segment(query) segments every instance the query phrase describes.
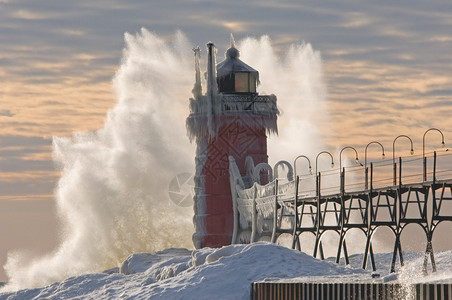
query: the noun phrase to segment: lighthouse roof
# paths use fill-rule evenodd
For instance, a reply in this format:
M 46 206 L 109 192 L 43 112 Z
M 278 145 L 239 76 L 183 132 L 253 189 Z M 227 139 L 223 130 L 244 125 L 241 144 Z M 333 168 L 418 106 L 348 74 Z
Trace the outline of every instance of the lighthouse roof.
M 239 59 L 240 53 L 238 49 L 234 45 L 230 45 L 232 46 L 226 51 L 225 56 L 225 60 L 217 64 L 217 76 L 222 77 L 226 76 L 232 73 L 241 73 L 239 72 L 254 73 L 256 77 L 258 79 L 258 71 L 254 69 Z

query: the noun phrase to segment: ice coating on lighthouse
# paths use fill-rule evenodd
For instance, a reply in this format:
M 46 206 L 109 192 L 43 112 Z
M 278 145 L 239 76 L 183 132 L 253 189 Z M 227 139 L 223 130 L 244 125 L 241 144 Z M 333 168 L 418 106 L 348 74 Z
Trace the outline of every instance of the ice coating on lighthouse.
M 195 49 L 195 62 L 196 80 L 193 92 L 194 97 L 190 99 L 190 114 L 187 119 L 187 128 L 190 139 L 196 141 L 197 148 L 195 161 L 196 165 L 195 178 L 194 214 L 195 232 L 193 236 L 193 241 L 196 248 L 211 247 L 220 247 L 231 243 L 233 231 L 233 207 L 229 176 L 229 156 L 234 159 L 245 182 L 249 175 L 250 164 L 268 163 L 267 146 L 267 133 L 277 133 L 277 120 L 278 110 L 276 104 L 276 95 L 258 95 L 257 88 L 259 81 L 259 73 L 239 59 L 240 54 L 231 35 L 231 45 L 225 54 L 225 59 L 216 66 L 215 59 L 215 47 L 213 43 L 208 43 L 207 80 L 206 94 L 203 95 L 200 81 L 199 54 L 199 49 Z

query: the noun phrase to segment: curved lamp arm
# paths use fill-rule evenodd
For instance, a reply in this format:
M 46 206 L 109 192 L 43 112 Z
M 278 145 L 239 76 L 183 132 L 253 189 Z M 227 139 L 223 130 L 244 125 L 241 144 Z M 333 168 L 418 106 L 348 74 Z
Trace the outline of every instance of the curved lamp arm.
M 354 150 L 356 156 L 355 157 L 355 162 L 358 163 L 359 163 L 358 153 L 356 149 L 354 147 L 350 146 L 345 146 L 347 147 L 342 148 L 340 152 L 339 158 L 340 162 L 340 172 L 343 172 L 341 171 L 342 169 L 342 159 L 341 161 L 342 152 L 346 149 L 350 149 Z
M 440 130 L 436 128 L 431 128 L 427 130 L 426 130 L 423 136 L 423 159 L 425 156 L 425 138 L 427 133 L 433 130 L 437 131 L 441 134 L 442 140 L 442 144 L 441 142 L 442 147 L 445 147 L 444 136 L 444 135 L 441 130 Z
M 331 166 L 333 169 L 334 165 L 334 161 L 333 157 L 331 153 L 327 151 L 323 151 L 319 153 L 318 154 L 316 157 L 316 167 L 315 171 L 317 175 L 318 171 L 318 159 L 321 154 L 328 154 L 331 158 Z
M 408 139 L 409 139 L 409 140 L 411 144 L 410 154 L 412 155 L 414 154 L 413 143 L 411 138 L 406 135 L 400 135 L 396 137 L 393 142 L 393 146 L 392 150 L 393 154 L 393 163 L 395 163 L 395 144 L 398 139 L 402 137 L 404 137 Z
M 296 167 L 296 163 L 299 158 L 304 158 L 308 161 L 309 167 L 309 171 L 311 175 L 312 173 L 312 169 L 310 160 L 307 156 L 303 155 L 300 155 L 296 157 L 294 161 L 294 178 L 298 177 L 297 176 Z
M 365 167 L 367 167 L 367 151 L 368 147 L 372 144 L 376 144 L 380 145 L 380 146 L 382 149 L 382 159 L 386 158 L 385 157 L 385 154 L 383 145 L 379 142 L 377 141 L 373 141 L 369 143 L 368 143 L 365 148 Z

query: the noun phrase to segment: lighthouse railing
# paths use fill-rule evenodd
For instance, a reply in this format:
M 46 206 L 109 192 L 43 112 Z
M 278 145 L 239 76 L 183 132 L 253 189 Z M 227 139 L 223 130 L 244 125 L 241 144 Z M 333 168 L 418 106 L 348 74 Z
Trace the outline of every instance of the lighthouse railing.
M 278 111 L 276 101 L 276 96 L 272 95 L 264 95 L 244 94 L 245 95 L 230 94 L 232 95 L 224 94 L 219 95 L 221 107 L 221 113 L 228 114 L 240 112 L 246 112 L 254 114 L 269 115 L 278 114 Z M 197 99 L 190 99 L 190 109 L 192 114 L 206 115 L 208 111 L 208 97 L 202 96 Z
M 240 118 L 240 122 L 252 128 L 265 128 L 268 133 L 277 133 L 277 125 L 276 121 L 279 114 L 276 102 L 276 96 L 272 95 L 242 94 L 244 95 L 230 94 L 219 94 L 217 98 L 218 100 L 218 106 L 215 106 L 214 112 L 212 112 L 212 107 L 209 103 L 209 98 L 205 96 L 200 96 L 196 99 L 190 98 L 190 114 L 186 121 L 186 124 L 190 140 L 192 140 L 196 137 L 205 136 L 210 136 L 211 131 L 215 131 L 209 124 L 209 114 L 212 119 L 212 113 L 216 116 L 224 116 L 216 121 L 216 129 L 221 128 L 221 126 L 226 126 L 230 123 L 237 122 L 237 118 Z

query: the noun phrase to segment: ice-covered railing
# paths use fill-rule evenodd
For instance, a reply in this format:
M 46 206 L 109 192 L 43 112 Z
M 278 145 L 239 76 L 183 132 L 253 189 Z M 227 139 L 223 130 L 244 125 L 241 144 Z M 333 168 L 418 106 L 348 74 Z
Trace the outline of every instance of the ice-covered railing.
M 397 254 L 403 267 L 402 247 L 400 242 L 405 226 L 416 224 L 422 227 L 427 243 L 423 270 L 426 274 L 429 256 L 433 272 L 436 268 L 433 254 L 432 239 L 435 230 L 442 221 L 452 221 L 450 210 L 452 203 L 452 154 L 447 150 L 439 152 L 434 151 L 432 158 L 428 152 L 421 157 L 411 156 L 383 163 L 372 163 L 368 166 L 350 167 L 303 176 L 298 176 L 293 180 L 292 167 L 287 161 L 280 162 L 273 168 L 265 163 L 254 166 L 250 158 L 246 160 L 246 174 L 243 179 L 233 157 L 229 157 L 229 166 L 234 215 L 234 229 L 232 243 L 242 243 L 253 242 L 265 239 L 275 242 L 281 234 L 292 234 L 292 247 L 300 250 L 300 235 L 306 232 L 315 234 L 314 257 L 319 253 L 323 260 L 323 254 L 321 238 L 327 232 L 336 232 L 339 236 L 338 248 L 336 262 L 340 262 L 342 252 L 347 264 L 349 259 L 346 248 L 346 234 L 351 229 L 360 229 L 366 237 L 366 243 L 363 255 L 363 266 L 365 270 L 369 256 L 374 272 L 376 268 L 372 248 L 372 239 L 376 230 L 383 226 L 389 228 L 394 235 L 394 252 L 390 271 L 394 273 Z M 359 173 L 369 175 L 368 188 L 361 182 L 357 185 L 351 181 L 352 177 L 359 177 Z M 282 179 L 278 175 L 278 164 L 286 166 L 288 170 L 286 178 Z M 330 176 L 337 179 L 339 186 L 324 185 L 324 179 Z M 308 183 L 314 179 L 314 193 Z M 283 220 L 286 220 L 287 227 L 283 228 Z
M 291 201 L 294 197 L 295 189 L 295 183 L 293 180 L 293 171 L 290 163 L 283 161 L 277 163 L 273 169 L 269 164 L 263 163 L 254 166 L 251 158 L 247 157 L 247 176 L 250 180 L 247 188 L 235 162 L 234 158 L 230 155 L 229 160 L 229 167 L 234 215 L 234 229 L 232 243 L 255 242 L 263 238 L 270 239 L 273 243 L 277 237 L 276 228 L 280 228 L 283 222 L 287 219 L 289 228 L 293 227 L 292 223 L 295 217 L 295 212 L 294 207 Z M 285 179 L 278 179 L 278 172 L 279 166 L 284 166 L 287 170 L 287 175 Z M 261 184 L 261 177 L 265 178 L 269 181 L 266 185 Z M 273 180 L 273 174 L 277 178 Z
M 244 112 L 249 112 L 258 115 L 271 115 L 278 114 L 278 111 L 276 103 L 276 96 L 272 95 L 235 95 L 219 94 L 220 102 L 220 111 L 225 114 L 229 113 Z M 195 114 L 206 114 L 208 108 L 207 101 L 208 101 L 207 97 L 200 97 L 199 100 L 190 99 L 190 111 Z
M 246 162 L 247 168 L 246 175 L 242 177 L 235 162 L 234 158 L 229 156 L 229 166 L 234 215 L 234 222 L 233 243 L 246 242 L 252 242 L 264 239 L 275 241 L 279 234 L 284 232 L 291 233 L 293 229 L 293 221 L 300 212 L 293 209 L 302 202 L 311 201 L 316 202 L 318 197 L 340 197 L 340 195 L 349 195 L 370 192 L 365 186 L 365 166 L 352 166 L 344 168 L 339 173 L 339 169 L 334 169 L 317 174 L 298 176 L 298 187 L 294 178 L 292 165 L 286 161 L 280 161 L 272 168 L 268 163 L 262 163 L 255 166 L 251 158 L 247 158 Z M 413 156 L 397 159 L 394 164 L 391 160 L 368 164 L 369 187 L 374 190 L 393 189 L 401 185 L 422 183 L 426 184 L 432 180 L 443 180 L 452 178 L 452 171 L 450 161 L 451 152 L 446 151 L 427 153 L 425 157 L 430 157 L 430 163 L 426 164 L 424 175 L 422 168 L 423 156 Z M 288 173 L 284 177 L 277 174 L 282 165 Z M 282 221 L 286 221 L 287 228 L 283 230 Z M 424 176 L 428 179 L 428 182 L 422 180 Z M 394 175 L 393 169 L 397 171 Z M 398 182 L 394 185 L 394 181 Z
M 209 129 L 209 122 L 207 120 L 213 109 L 215 117 L 222 116 L 232 117 L 230 118 L 217 118 L 216 128 L 226 125 L 230 122 L 237 122 L 235 117 L 239 118 L 241 122 L 251 127 L 260 128 L 265 128 L 268 133 L 277 133 L 277 116 L 279 112 L 276 104 L 277 100 L 275 95 L 259 95 L 255 94 L 237 95 L 220 94 L 215 95 L 217 100 L 215 105 L 209 105 L 211 102 L 207 96 L 199 96 L 195 99 L 190 99 L 190 115 L 186 121 L 187 128 L 190 139 L 192 139 L 196 136 L 204 136 L 208 135 Z

